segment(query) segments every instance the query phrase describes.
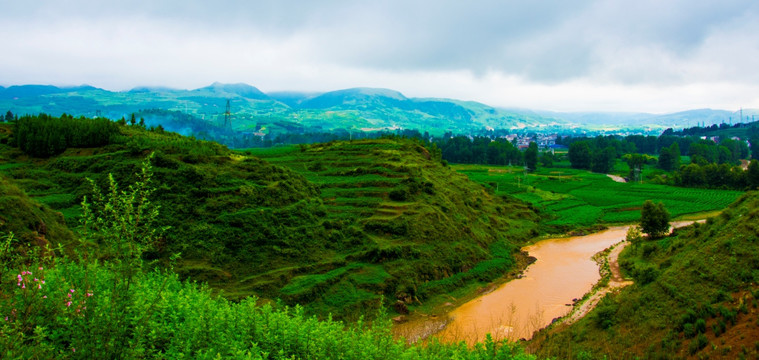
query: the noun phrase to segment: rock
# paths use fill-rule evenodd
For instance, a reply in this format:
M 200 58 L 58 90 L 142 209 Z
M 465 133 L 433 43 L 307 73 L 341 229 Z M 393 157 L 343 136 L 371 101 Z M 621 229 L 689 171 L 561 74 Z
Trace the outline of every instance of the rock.
M 447 302 L 442 305 L 446 307 L 453 306 L 454 306 L 454 304 L 450 302 Z
M 395 323 L 403 323 L 407 321 L 407 317 L 403 315 L 402 315 L 392 318 L 392 321 Z

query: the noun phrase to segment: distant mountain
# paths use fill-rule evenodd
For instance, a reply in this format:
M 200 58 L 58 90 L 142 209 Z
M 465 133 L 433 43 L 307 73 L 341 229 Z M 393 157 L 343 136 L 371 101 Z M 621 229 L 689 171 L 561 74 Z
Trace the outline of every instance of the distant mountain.
M 679 129 L 697 126 L 710 126 L 715 124 L 744 122 L 745 123 L 753 121 L 750 115 L 756 115 L 757 111 L 753 109 L 744 109 L 742 122 L 740 118 L 740 113 L 723 110 L 703 109 L 696 109 L 667 114 L 633 113 L 598 112 L 575 112 L 569 113 L 542 111 L 537 111 L 538 115 L 561 119 L 574 126 L 587 127 L 613 127 L 634 128 L 653 127 L 663 129 L 670 128 Z
M 269 133 L 278 129 L 297 127 L 302 128 L 375 130 L 405 128 L 440 134 L 446 131 L 463 132 L 485 128 L 522 128 L 556 122 L 534 114 L 522 115 L 498 109 L 480 103 L 446 99 L 430 99 L 408 98 L 396 90 L 371 88 L 354 88 L 323 93 L 279 92 L 267 94 L 248 84 L 224 84 L 218 82 L 192 91 L 158 87 L 138 87 L 125 92 L 113 92 L 92 87 L 62 88 L 44 85 L 28 85 L 0 90 L 0 110 L 19 114 L 44 112 L 54 115 L 63 113 L 88 116 L 99 115 L 117 119 L 148 109 L 183 112 L 214 125 L 222 124 L 227 100 L 231 103 L 232 125 L 235 130 L 240 131 Z M 176 125 L 176 116 L 168 120 Z
M 373 106 L 398 107 L 399 103 L 409 100 L 404 95 L 399 92 L 387 89 L 365 88 L 352 88 L 324 93 L 314 97 L 302 100 L 297 107 L 312 109 L 317 109 L 338 108 L 348 110 Z
M 321 95 L 321 93 L 314 93 L 291 91 L 281 91 L 279 92 L 269 92 L 267 95 L 273 99 L 280 102 L 285 104 L 293 108 L 297 108 L 299 106 L 300 102 L 306 99 Z
M 289 129 L 355 130 L 414 129 L 440 135 L 447 131 L 464 133 L 487 128 L 520 130 L 559 131 L 569 128 L 594 130 L 615 129 L 648 129 L 655 132 L 671 127 L 677 129 L 701 124 L 708 125 L 738 121 L 739 114 L 721 110 L 700 109 L 670 114 L 582 112 L 566 113 L 535 110 L 497 108 L 477 102 L 434 98 L 410 98 L 395 90 L 378 88 L 353 88 L 321 93 L 291 92 L 274 92 L 267 94 L 255 87 L 244 83 L 226 84 L 217 82 L 191 91 L 161 87 L 139 87 L 123 92 L 114 92 L 85 85 L 77 87 L 58 87 L 47 85 L 25 85 L 0 88 L 0 112 L 11 111 L 16 114 L 33 114 L 43 112 L 55 115 L 65 113 L 90 117 L 98 115 L 116 119 L 150 109 L 185 113 L 212 126 L 223 125 L 227 99 L 231 104 L 232 128 L 236 131 L 271 134 Z M 759 114 L 756 110 L 744 110 L 744 123 L 750 114 Z M 169 120 L 176 126 L 177 116 Z M 187 128 L 194 128 L 198 124 L 188 124 Z
M 19 99 L 53 94 L 66 93 L 88 90 L 95 90 L 98 88 L 86 85 L 75 87 L 65 87 L 61 88 L 49 85 L 22 85 L 18 86 L 12 86 L 5 88 L 0 87 L 0 99 Z
M 257 88 L 243 83 L 231 84 L 223 84 L 215 81 L 212 85 L 192 91 L 194 93 L 208 93 L 219 96 L 224 97 L 224 96 L 229 97 L 239 96 L 244 98 L 258 100 L 272 100 L 269 96 L 262 92 Z M 210 97 L 216 97 L 215 95 Z

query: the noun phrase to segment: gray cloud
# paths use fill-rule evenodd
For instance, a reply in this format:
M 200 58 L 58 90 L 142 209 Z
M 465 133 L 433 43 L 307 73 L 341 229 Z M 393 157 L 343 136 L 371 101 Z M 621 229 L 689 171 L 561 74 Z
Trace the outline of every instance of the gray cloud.
M 113 86 L 142 85 L 152 82 L 157 85 L 188 86 L 200 82 L 218 80 L 241 81 L 296 84 L 297 77 L 323 85 L 348 83 L 357 72 L 371 74 L 468 73 L 477 81 L 487 81 L 490 74 L 521 79 L 525 83 L 550 85 L 581 81 L 607 86 L 683 86 L 714 83 L 752 84 L 759 80 L 759 36 L 759 4 L 755 0 L 671 1 L 648 0 L 634 1 L 486 0 L 467 2 L 456 0 L 422 1 L 395 0 L 370 2 L 339 0 L 317 1 L 157 1 L 42 0 L 0 3 L 0 48 L 8 49 L 16 56 L 0 58 L 0 81 L 25 82 L 66 81 L 76 83 L 102 81 Z

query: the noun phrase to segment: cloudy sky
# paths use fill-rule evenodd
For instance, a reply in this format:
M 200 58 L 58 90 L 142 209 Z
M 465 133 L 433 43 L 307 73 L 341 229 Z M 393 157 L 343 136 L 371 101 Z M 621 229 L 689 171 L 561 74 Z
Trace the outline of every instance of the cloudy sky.
M 587 110 L 668 112 L 694 108 L 759 108 L 759 0 L 667 0 L 553 1 L 531 0 L 472 1 L 450 0 L 421 1 L 403 0 L 365 1 L 147 0 L 125 1 L 81 0 L 0 1 L 0 85 L 33 84 L 74 85 L 87 84 L 112 90 L 126 90 L 138 86 L 164 86 L 189 89 L 205 86 L 213 82 L 247 83 L 266 91 L 326 91 L 352 87 L 380 87 L 398 90 L 411 97 L 444 97 L 479 101 L 495 106 L 567 111 Z

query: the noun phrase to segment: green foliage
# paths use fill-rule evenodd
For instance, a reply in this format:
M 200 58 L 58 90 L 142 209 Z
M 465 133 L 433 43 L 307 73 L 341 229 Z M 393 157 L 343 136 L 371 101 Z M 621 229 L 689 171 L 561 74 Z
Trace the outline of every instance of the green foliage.
M 367 326 L 362 320 L 352 326 L 330 320 L 322 321 L 305 315 L 302 308 L 275 307 L 269 304 L 259 305 L 256 298 L 249 298 L 237 303 L 214 296 L 207 287 L 180 281 L 176 275 L 161 270 L 135 274 L 128 296 L 119 296 L 114 304 L 113 284 L 119 277 L 101 263 L 76 263 L 66 259 L 59 259 L 54 267 L 43 267 L 33 264 L 19 273 L 7 274 L 0 283 L 0 314 L 8 319 L 0 319 L 0 345 L 6 358 L 57 358 L 61 359 L 96 358 L 225 358 L 282 359 L 299 358 L 334 359 L 534 359 L 518 346 L 504 342 L 490 341 L 470 349 L 464 344 L 407 345 L 405 341 L 393 339 L 386 317 Z
M 670 215 L 662 202 L 655 204 L 648 199 L 643 205 L 641 212 L 640 227 L 642 232 L 647 234 L 652 238 L 656 238 L 664 236 L 669 230 Z
M 590 227 L 600 223 L 631 223 L 640 221 L 642 204 L 647 199 L 655 198 L 663 203 L 673 217 L 694 213 L 718 210 L 724 208 L 741 195 L 741 192 L 707 189 L 696 189 L 646 183 L 618 183 L 601 174 L 590 173 L 565 167 L 543 168 L 525 176 L 522 168 L 472 165 L 457 165 L 453 168 L 467 175 L 471 179 L 495 190 L 496 195 L 514 197 L 528 202 L 541 211 L 544 229 L 553 232 L 565 232 L 577 228 Z
M 625 240 L 629 242 L 634 248 L 637 248 L 643 240 L 643 239 L 640 227 L 636 226 L 630 226 L 627 231 Z
M 47 157 L 61 153 L 70 147 L 94 147 L 106 145 L 112 142 L 119 133 L 118 126 L 114 123 L 106 119 L 88 119 L 82 118 L 76 119 L 65 114 L 58 118 L 44 114 L 37 116 L 22 116 L 14 124 L 14 141 L 19 148 L 28 154 L 38 157 Z
M 591 170 L 595 172 L 602 173 L 609 173 L 614 166 L 616 159 L 616 151 L 614 147 L 609 146 L 603 149 L 599 149 L 593 152 Z
M 100 256 L 115 262 L 124 262 L 116 265 L 130 271 L 141 268 L 142 253 L 152 248 L 160 233 L 167 229 L 157 229 L 155 224 L 158 217 L 158 207 L 151 202 L 150 198 L 155 189 L 151 183 L 153 175 L 151 161 L 153 154 L 146 158 L 138 172 L 136 182 L 126 190 L 120 190 L 112 174 L 108 174 L 108 185 L 107 192 L 103 193 L 92 179 L 87 179 L 91 186 L 92 199 L 90 203 L 85 195 L 82 202 L 83 214 L 82 218 L 83 232 L 83 239 L 95 242 L 100 245 L 99 250 Z
M 589 316 L 561 331 L 552 333 L 540 346 L 537 354 L 547 356 L 565 354 L 568 344 L 577 349 L 598 349 L 600 355 L 628 358 L 667 358 L 673 354 L 694 355 L 704 357 L 718 355 L 708 345 L 710 341 L 737 348 L 753 346 L 754 338 L 737 336 L 744 329 L 754 327 L 757 317 L 745 314 L 743 308 L 750 313 L 747 303 L 752 303 L 759 275 L 754 265 L 759 263 L 759 228 L 756 224 L 759 213 L 759 193 L 749 192 L 727 208 L 722 215 L 712 218 L 705 224 L 698 224 L 678 230 L 675 235 L 656 241 L 648 241 L 640 248 L 629 247 L 622 252 L 619 265 L 634 279 L 635 283 L 616 294 L 608 295 L 616 306 L 613 324 L 603 329 L 603 319 L 612 311 L 602 302 Z
M 524 154 L 525 161 L 525 165 L 529 171 L 533 171 L 537 169 L 538 157 L 538 150 L 536 142 L 530 142 L 529 146 Z
M 569 147 L 568 157 L 571 164 L 572 168 L 579 169 L 590 169 L 592 160 L 591 149 L 589 143 L 584 141 L 577 142 L 573 142 Z

